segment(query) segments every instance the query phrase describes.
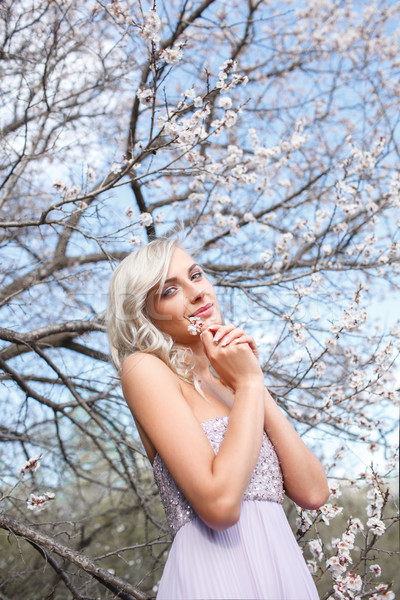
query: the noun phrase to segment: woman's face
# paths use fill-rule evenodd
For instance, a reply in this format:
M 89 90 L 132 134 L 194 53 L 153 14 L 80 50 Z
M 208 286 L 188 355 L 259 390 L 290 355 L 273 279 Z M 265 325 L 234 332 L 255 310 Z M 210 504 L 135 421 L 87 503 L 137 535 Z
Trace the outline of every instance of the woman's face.
M 177 342 L 187 345 L 194 343 L 194 336 L 189 333 L 190 317 L 197 315 L 206 326 L 216 323 L 221 323 L 221 315 L 213 287 L 206 277 L 201 268 L 187 253 L 180 248 L 176 248 L 173 253 L 165 282 L 161 290 L 156 285 L 149 293 L 146 304 L 147 312 L 151 320 L 160 330 L 169 334 Z

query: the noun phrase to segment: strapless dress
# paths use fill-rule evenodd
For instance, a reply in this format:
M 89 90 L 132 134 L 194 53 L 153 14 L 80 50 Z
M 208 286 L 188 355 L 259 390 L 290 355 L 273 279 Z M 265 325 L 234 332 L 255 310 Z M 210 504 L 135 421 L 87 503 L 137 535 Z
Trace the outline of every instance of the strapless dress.
M 271 442 L 264 431 L 259 458 L 243 497 L 239 522 L 223 531 L 214 530 L 206 525 L 196 513 L 176 484 L 159 455 L 156 455 L 153 465 L 154 478 L 158 487 L 173 541 L 158 589 L 157 600 L 254 600 L 319 600 L 316 588 L 282 507 L 283 493 L 283 479 L 277 455 Z M 229 419 L 227 415 L 201 423 L 202 427 L 215 453 L 217 453 L 224 438 Z

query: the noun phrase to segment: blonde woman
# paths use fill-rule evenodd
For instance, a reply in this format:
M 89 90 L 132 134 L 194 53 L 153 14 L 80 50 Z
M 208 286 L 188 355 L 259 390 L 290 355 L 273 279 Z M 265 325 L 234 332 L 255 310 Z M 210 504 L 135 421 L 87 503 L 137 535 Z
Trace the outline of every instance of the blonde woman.
M 125 258 L 115 271 L 110 284 L 108 327 L 112 358 L 121 378 L 124 395 L 153 468 L 173 540 L 170 552 L 159 587 L 157 599 L 214 599 L 317 600 L 317 592 L 281 506 L 284 492 L 303 508 L 314 509 L 326 502 L 329 492 L 321 464 L 301 440 L 266 390 L 255 341 L 240 328 L 224 324 L 214 289 L 201 268 L 174 240 L 154 241 Z

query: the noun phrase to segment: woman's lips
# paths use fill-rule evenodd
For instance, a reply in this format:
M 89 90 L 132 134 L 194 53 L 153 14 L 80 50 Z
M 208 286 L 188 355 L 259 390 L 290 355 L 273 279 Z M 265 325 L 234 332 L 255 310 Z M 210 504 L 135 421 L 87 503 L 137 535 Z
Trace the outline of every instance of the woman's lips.
M 213 311 L 213 305 L 214 304 L 210 303 L 200 308 L 191 315 L 191 317 L 195 317 L 196 316 L 204 318 L 210 316 L 212 316 L 211 315 Z

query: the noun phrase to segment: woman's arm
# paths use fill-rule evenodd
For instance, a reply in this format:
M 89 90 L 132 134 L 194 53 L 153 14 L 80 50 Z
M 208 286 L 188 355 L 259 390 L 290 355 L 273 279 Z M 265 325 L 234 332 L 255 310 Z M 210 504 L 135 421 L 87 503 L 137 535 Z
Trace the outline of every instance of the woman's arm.
M 279 459 L 283 475 L 286 494 L 302 508 L 315 509 L 325 503 L 329 496 L 329 490 L 323 468 L 319 461 L 303 442 L 300 437 L 276 404 L 267 390 L 264 390 L 264 428 L 275 448 Z M 253 338 L 245 335 L 243 331 L 229 326 L 212 326 L 212 330 L 216 330 L 216 335 L 223 344 L 234 345 L 244 345 L 249 347 L 258 360 L 258 352 Z
M 325 503 L 329 496 L 329 490 L 323 468 L 319 461 L 307 447 L 276 404 L 267 390 L 265 388 L 264 397 L 264 428 L 275 448 L 279 459 L 283 475 L 286 494 L 302 508 L 315 509 Z M 228 326 L 213 326 L 219 339 L 225 344 L 248 346 L 253 352 L 258 360 L 258 352 L 253 339 L 245 335 L 242 330 Z
M 181 392 L 177 378 L 163 362 L 149 354 L 134 354 L 124 362 L 121 379 L 125 398 L 134 416 L 160 455 L 175 481 L 197 513 L 211 528 L 224 529 L 234 524 L 240 516 L 240 507 L 243 495 L 257 462 L 262 440 L 264 404 L 264 386 L 262 373 L 257 361 L 248 345 L 230 345 L 225 348 L 214 345 L 211 332 L 205 332 L 202 337 L 204 346 L 210 361 L 223 379 L 234 391 L 235 396 L 225 437 L 217 455 L 215 455 L 208 440 Z
M 329 490 L 326 478 L 321 463 L 307 447 L 265 388 L 264 407 L 264 428 L 276 450 L 283 474 L 285 491 L 288 496 L 302 508 L 311 509 L 316 509 L 325 503 L 329 496 Z

